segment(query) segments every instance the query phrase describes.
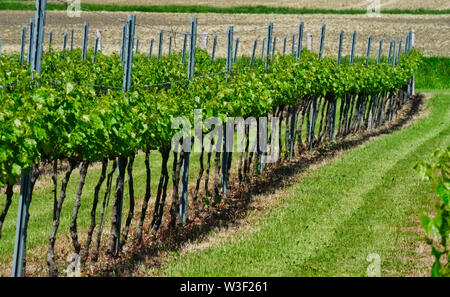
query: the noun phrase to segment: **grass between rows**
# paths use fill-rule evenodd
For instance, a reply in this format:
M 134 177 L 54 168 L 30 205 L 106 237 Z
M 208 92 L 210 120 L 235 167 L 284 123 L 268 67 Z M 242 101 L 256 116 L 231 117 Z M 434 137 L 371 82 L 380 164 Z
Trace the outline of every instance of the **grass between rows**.
M 185 254 L 174 253 L 170 255 L 169 264 L 158 271 L 148 271 L 149 274 L 172 276 L 365 276 L 369 263 L 365 258 L 370 254 L 379 254 L 381 261 L 381 272 L 383 276 L 392 275 L 426 274 L 429 268 L 423 260 L 423 252 L 417 249 L 420 229 L 417 217 L 421 212 L 430 211 L 434 201 L 434 190 L 431 184 L 421 181 L 413 168 L 416 161 L 427 158 L 436 149 L 450 145 L 450 90 L 433 91 L 434 96 L 428 103 L 429 116 L 404 129 L 378 138 L 366 144 L 346 152 L 335 161 L 316 170 L 309 170 L 304 180 L 282 191 L 285 198 L 281 206 L 271 209 L 267 215 L 259 219 L 253 228 L 254 232 L 238 232 L 229 240 L 215 247 Z
M 141 12 L 170 13 L 210 13 L 233 14 L 245 13 L 246 14 L 354 14 L 366 14 L 368 10 L 348 9 L 339 10 L 333 9 L 303 8 L 277 7 L 257 6 L 216 7 L 203 5 L 110 5 L 86 3 L 82 2 L 81 8 L 86 10 L 95 11 L 126 12 L 134 11 Z M 440 10 L 435 10 L 419 8 L 417 9 L 385 9 L 380 12 L 384 14 L 404 14 L 429 15 L 450 14 L 450 9 Z M 35 10 L 34 3 L 25 3 L 18 1 L 9 1 L 0 4 L 0 10 Z M 47 3 L 47 10 L 66 10 L 68 5 L 53 3 Z

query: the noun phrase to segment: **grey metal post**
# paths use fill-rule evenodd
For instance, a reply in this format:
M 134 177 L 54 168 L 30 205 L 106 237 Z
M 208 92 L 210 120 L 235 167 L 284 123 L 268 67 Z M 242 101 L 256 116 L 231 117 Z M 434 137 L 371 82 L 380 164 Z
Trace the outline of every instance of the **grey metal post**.
M 370 54 L 371 47 L 372 35 L 369 35 L 368 40 L 367 46 L 366 59 L 366 67 L 368 67 L 369 66 Z
M 330 141 L 333 141 L 334 139 L 335 122 L 336 114 L 337 102 L 337 98 L 333 103 L 332 109 L 332 113 L 330 127 Z M 344 32 L 342 29 L 339 34 L 338 54 L 337 65 L 340 65 L 341 63 L 342 49 L 343 42 Z
M 34 24 L 33 31 L 33 42 L 31 55 L 30 62 L 31 67 L 31 71 L 35 71 L 40 74 L 41 70 L 41 60 L 43 53 L 44 30 L 45 22 L 45 16 L 46 0 L 36 0 L 36 8 Z
M 158 60 L 161 60 L 162 55 L 163 37 L 163 30 L 160 30 L 159 37 L 158 55 Z
M 96 63 L 96 59 L 98 50 L 99 43 L 99 39 L 100 38 L 96 37 L 94 49 L 94 53 L 93 62 Z
M 214 63 L 216 49 L 217 43 L 217 35 L 214 35 L 213 42 L 211 57 L 211 63 Z
M 183 162 L 182 165 L 181 186 L 181 191 L 180 208 L 179 210 L 183 226 L 184 225 L 185 225 L 187 221 L 187 200 L 188 196 L 187 194 L 188 186 L 189 166 L 190 156 L 190 152 L 184 152 Z
M 255 39 L 253 47 L 252 54 L 250 62 L 250 66 L 253 66 L 254 62 L 255 55 L 257 46 L 257 39 Z
M 140 42 L 140 38 L 138 35 L 136 42 L 136 46 L 135 53 L 138 54 L 139 50 Z
M 29 207 L 32 197 L 32 186 L 31 182 L 32 174 L 32 169 L 29 168 L 22 171 L 17 220 L 16 227 L 16 232 L 14 249 L 12 273 L 12 277 L 21 277 L 25 275 L 24 264 L 26 253 L 26 246 L 27 228 L 29 216 Z M 36 0 L 36 5 L 35 18 L 34 22 L 37 26 L 33 26 L 33 40 L 31 50 L 30 66 L 32 73 L 35 71 L 40 74 L 41 70 L 42 46 L 44 36 L 45 16 L 46 0 Z
M 190 32 L 190 43 L 188 65 L 188 71 L 187 78 L 189 79 L 194 77 L 195 61 L 196 42 L 197 32 L 197 18 L 193 17 L 192 19 L 191 17 Z
M 150 44 L 148 59 L 150 60 L 152 56 L 153 47 L 154 43 L 154 39 L 151 39 Z
M 96 39 L 97 37 L 99 41 L 98 44 L 98 51 L 102 51 L 102 39 L 101 30 L 98 30 L 97 28 L 96 33 Z
M 295 140 L 295 136 L 297 120 L 296 118 L 298 107 L 299 106 L 292 106 L 291 111 L 290 129 L 289 138 L 289 159 L 291 160 L 293 156 Z
M 295 54 L 295 34 L 292 35 L 291 50 L 291 55 L 294 56 Z
M 67 33 L 64 33 L 63 36 L 63 44 L 62 55 L 62 59 L 66 58 L 65 57 L 67 44 L 67 40 L 68 36 Z
M 180 206 L 179 211 L 182 221 L 183 225 L 186 224 L 187 218 L 187 209 L 188 187 L 189 163 L 190 156 L 190 152 L 184 152 L 182 173 L 181 180 L 181 189 Z M 194 77 L 195 57 L 196 46 L 197 32 L 197 18 L 191 18 L 190 37 L 190 44 L 188 66 L 188 79 Z
M 135 33 L 135 29 L 136 15 L 128 15 L 127 19 L 127 23 L 126 30 L 127 28 L 126 36 L 127 36 L 125 45 L 124 46 L 124 64 L 123 93 L 128 92 L 131 86 L 131 80 L 133 59 L 134 37 Z M 123 166 L 122 161 L 122 157 L 118 157 L 118 164 L 116 184 L 116 190 L 118 193 L 118 208 L 117 213 L 118 213 L 116 229 L 116 235 L 114 249 L 114 255 L 117 256 L 120 250 L 120 244 L 121 224 L 122 220 L 123 200 L 123 193 L 124 187 L 119 192 L 118 187 L 119 183 L 124 181 L 119 180 L 120 175 L 119 174 L 120 170 Z
M 88 22 L 85 22 L 84 27 L 83 43 L 82 52 L 82 59 L 84 60 L 86 59 L 88 43 L 88 34 L 89 26 Z
M 310 124 L 310 128 L 308 140 L 309 144 L 309 149 L 312 149 L 312 143 L 314 138 L 315 124 L 316 120 L 315 117 L 317 106 L 317 98 L 313 98 L 312 101 L 312 106 Z M 324 44 L 325 34 L 326 25 L 324 24 L 323 23 L 321 30 L 321 34 L 319 46 L 319 58 L 322 59 L 323 57 L 323 48 Z
M 409 38 L 409 34 L 406 35 L 405 44 L 404 53 L 404 57 L 406 57 L 408 52 Z
M 136 15 L 128 15 L 127 19 L 127 23 L 126 30 L 127 28 L 126 37 L 127 35 L 126 42 L 124 48 L 124 65 L 125 63 L 124 70 L 123 91 L 124 93 L 128 92 L 131 86 L 131 77 L 132 73 L 133 55 L 134 41 L 135 29 Z
M 21 185 L 19 197 L 18 212 L 16 224 L 15 240 L 12 273 L 12 277 L 23 277 L 25 273 L 24 268 L 24 263 L 26 255 L 26 246 L 27 230 L 27 226 L 29 215 L 29 208 L 31 200 L 32 195 L 31 190 L 31 170 L 27 169 L 22 171 L 21 183 L 19 184 Z
M 172 54 L 172 41 L 173 37 L 171 36 L 169 36 L 169 45 L 168 52 L 168 56 L 171 56 Z
M 397 59 L 396 64 L 398 65 L 400 62 L 401 55 L 402 49 L 402 39 L 400 39 L 398 47 L 397 55 Z
M 357 30 L 353 31 L 352 38 L 351 51 L 350 60 L 349 64 L 353 64 L 354 62 L 355 48 L 357 35 L 357 31 L 355 31 Z
M 393 44 L 392 59 L 392 66 L 395 66 L 396 64 L 396 40 L 393 40 Z
M 266 39 L 267 38 L 264 38 L 262 44 L 262 46 L 261 59 L 264 60 L 265 55 Z
M 304 22 L 300 22 L 299 25 L 299 31 L 298 38 L 297 49 L 296 58 L 299 59 L 301 57 L 302 47 L 303 34 L 304 28 Z
M 342 48 L 344 33 L 344 32 L 342 29 L 339 34 L 338 52 L 337 63 L 337 65 L 340 65 L 341 64 Z
M 379 46 L 377 60 L 377 64 L 380 64 L 381 60 L 382 53 L 383 39 L 379 39 Z
M 186 52 L 187 42 L 187 33 L 185 33 L 184 36 L 183 46 L 182 53 L 181 61 L 184 65 L 185 63 Z
M 323 49 L 324 45 L 325 35 L 326 26 L 324 23 L 321 28 L 321 33 L 319 47 L 319 58 L 322 58 L 323 54 Z
M 271 54 L 272 58 L 273 58 L 275 54 L 276 48 L 276 44 L 277 38 L 275 35 L 273 39 L 272 52 Z
M 227 193 L 227 184 L 228 164 L 228 160 L 227 141 L 227 124 L 223 125 L 224 129 L 223 134 L 223 138 L 222 167 L 221 184 L 222 182 L 222 192 L 225 197 Z
M 390 63 L 392 52 L 393 42 L 391 39 L 390 44 L 388 54 L 387 64 L 391 64 Z
M 123 25 L 122 38 L 121 40 L 120 53 L 119 53 L 121 61 L 124 62 L 125 58 L 125 47 L 126 41 L 127 35 L 126 37 L 127 31 L 127 23 L 126 23 L 124 24 Z
M 21 42 L 21 48 L 19 62 L 22 63 L 24 59 L 24 51 L 25 45 L 26 31 L 26 27 L 22 27 Z
M 74 29 L 71 30 L 71 35 L 70 48 L 70 52 L 74 51 L 73 50 L 74 38 Z
M 51 51 L 52 45 L 53 34 L 52 30 L 49 34 L 49 51 Z
M 267 43 L 267 47 L 265 61 L 265 68 L 268 69 L 269 67 L 269 57 L 271 50 L 272 41 L 273 29 L 273 23 L 271 22 L 269 22 L 268 27 Z
M 287 38 L 287 37 L 284 37 L 283 42 L 283 54 L 284 56 L 286 52 Z
M 227 37 L 227 46 L 226 65 L 226 69 L 227 75 L 232 69 L 232 65 L 233 39 L 233 26 L 229 26 L 228 28 Z
M 412 50 L 415 45 L 415 31 L 413 30 L 411 30 L 410 45 L 410 50 Z M 411 91 L 412 95 L 415 95 L 415 77 L 413 74 L 411 85 Z
M 235 43 L 235 48 L 234 52 L 233 63 L 236 63 L 237 59 L 237 55 L 239 47 L 239 37 L 237 37 Z
M 34 19 L 30 19 L 29 22 L 29 45 L 27 59 L 27 64 L 30 65 L 31 61 L 32 49 L 33 39 L 33 35 L 35 23 L 35 21 Z
M 376 111 L 375 98 L 374 96 L 371 96 L 371 115 L 370 126 L 370 130 L 373 130 L 374 126 L 375 116 Z M 383 39 L 379 39 L 379 46 L 377 60 L 377 64 L 380 64 L 381 62 L 382 50 L 383 43 Z M 383 98 L 381 98 L 382 102 L 383 105 Z

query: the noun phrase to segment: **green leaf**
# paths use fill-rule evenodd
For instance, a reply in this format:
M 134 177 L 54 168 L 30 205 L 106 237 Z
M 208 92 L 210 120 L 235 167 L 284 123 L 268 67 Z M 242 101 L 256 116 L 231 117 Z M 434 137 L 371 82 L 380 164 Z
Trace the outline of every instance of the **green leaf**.
M 449 202 L 450 190 L 446 189 L 443 184 L 439 184 L 437 187 L 437 193 L 442 200 L 446 206 L 449 206 Z

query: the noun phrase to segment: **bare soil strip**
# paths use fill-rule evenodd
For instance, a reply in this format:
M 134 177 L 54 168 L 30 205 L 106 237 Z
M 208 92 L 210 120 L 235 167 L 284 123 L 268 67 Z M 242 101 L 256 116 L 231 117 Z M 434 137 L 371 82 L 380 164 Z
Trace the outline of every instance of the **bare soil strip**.
M 239 55 L 251 55 L 252 48 L 254 39 L 259 38 L 257 54 L 260 54 L 262 40 L 267 34 L 266 24 L 270 21 L 274 23 L 274 33 L 277 38 L 277 52 L 282 50 L 283 38 L 287 36 L 287 52 L 290 52 L 292 35 L 296 33 L 299 21 L 305 21 L 305 31 L 313 34 L 313 50 L 317 50 L 321 24 L 327 24 L 325 43 L 325 54 L 335 56 L 337 51 L 339 30 L 344 30 L 344 54 L 349 55 L 351 40 L 351 34 L 354 29 L 358 31 L 356 54 L 361 56 L 365 55 L 368 34 L 372 34 L 374 40 L 371 53 L 374 57 L 377 53 L 378 39 L 384 39 L 384 54 L 387 55 L 388 47 L 388 41 L 394 38 L 400 38 L 404 40 L 408 30 L 412 29 L 416 30 L 416 47 L 423 50 L 424 56 L 450 56 L 450 40 L 446 37 L 450 35 L 450 15 L 383 15 L 379 18 L 372 18 L 365 15 L 334 15 L 330 14 L 302 15 L 293 15 L 267 14 L 262 15 L 248 14 L 218 14 L 142 13 L 138 12 L 136 33 L 141 39 L 140 52 L 148 52 L 151 38 L 155 39 L 157 44 L 159 29 L 166 30 L 163 46 L 163 51 L 166 55 L 168 50 L 169 34 L 174 37 L 174 50 L 180 50 L 183 43 L 183 32 L 188 31 L 190 17 L 198 17 L 198 33 L 206 32 L 212 34 L 218 34 L 218 45 L 216 55 L 225 56 L 226 30 L 228 25 L 234 25 L 235 36 L 240 38 Z M 74 47 L 80 47 L 82 42 L 82 33 L 84 21 L 88 21 L 90 25 L 89 46 L 93 47 L 95 39 L 95 33 L 97 29 L 102 31 L 103 41 L 102 51 L 107 54 L 119 51 L 122 34 L 122 23 L 120 19 L 126 20 L 127 13 L 108 13 L 82 12 L 81 17 L 69 18 L 65 11 L 48 11 L 47 16 L 46 33 L 53 31 L 54 49 L 62 46 L 63 33 L 75 30 Z M 3 51 L 10 52 L 20 52 L 20 31 L 22 26 L 27 26 L 28 20 L 34 16 L 34 11 L 0 11 L 0 35 L 3 39 Z M 238 32 L 256 28 L 260 30 L 249 32 Z M 211 50 L 212 42 L 210 41 L 207 47 Z

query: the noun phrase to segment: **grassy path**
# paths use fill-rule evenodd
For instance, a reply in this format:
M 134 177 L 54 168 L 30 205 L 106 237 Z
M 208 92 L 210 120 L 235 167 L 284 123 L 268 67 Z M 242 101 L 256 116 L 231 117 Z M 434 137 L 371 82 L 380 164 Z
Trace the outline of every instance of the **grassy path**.
M 450 91 L 434 91 L 435 96 L 428 103 L 429 115 L 405 129 L 378 138 L 364 145 L 351 150 L 339 157 L 337 161 L 316 170 L 311 170 L 301 182 L 285 190 L 286 199 L 283 205 L 273 209 L 254 226 L 255 233 L 237 233 L 231 240 L 214 247 L 184 255 L 172 255 L 168 265 L 155 274 L 176 276 L 365 276 L 368 264 L 366 257 L 374 252 L 381 257 L 381 275 L 428 274 L 423 252 L 417 250 L 419 243 L 419 230 L 417 218 L 421 212 L 430 210 L 434 196 L 432 186 L 420 180 L 412 167 L 417 160 L 426 158 L 437 148 L 450 145 Z

